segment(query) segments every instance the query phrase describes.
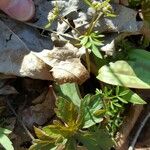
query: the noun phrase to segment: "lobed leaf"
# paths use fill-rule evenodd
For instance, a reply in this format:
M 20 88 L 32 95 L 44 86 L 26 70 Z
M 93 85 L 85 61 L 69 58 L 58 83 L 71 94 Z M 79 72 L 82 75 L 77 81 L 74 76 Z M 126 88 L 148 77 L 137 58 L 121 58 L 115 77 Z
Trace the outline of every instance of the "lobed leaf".
M 77 106 L 74 105 L 73 102 L 72 102 L 61 97 L 59 97 L 56 103 L 57 108 L 55 110 L 57 116 L 61 119 L 62 119 L 62 121 L 66 123 L 68 126 L 72 126 L 72 125 L 76 124 L 76 121 L 78 117 L 78 110 Z

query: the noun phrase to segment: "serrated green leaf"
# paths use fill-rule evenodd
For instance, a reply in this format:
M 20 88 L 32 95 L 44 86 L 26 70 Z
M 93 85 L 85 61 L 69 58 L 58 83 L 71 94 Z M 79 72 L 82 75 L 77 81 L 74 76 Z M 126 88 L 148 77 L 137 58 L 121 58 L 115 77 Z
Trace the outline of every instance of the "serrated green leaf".
M 101 98 L 99 94 L 97 94 L 92 96 L 90 95 L 86 95 L 82 101 L 81 106 L 81 108 L 84 112 L 84 124 L 83 128 L 87 128 L 94 125 L 95 124 L 100 122 L 104 119 L 101 117 L 100 118 L 101 113 L 99 116 L 96 116 L 95 113 L 101 109 L 102 109 L 103 105 L 102 106 Z
M 150 89 L 150 70 L 149 72 L 150 64 L 150 52 L 144 50 L 136 49 L 132 49 L 134 50 L 130 50 L 128 54 L 129 60 L 125 61 L 126 60 L 121 60 L 114 62 L 109 63 L 109 65 L 106 65 L 100 68 L 97 78 L 102 81 L 110 84 L 123 86 L 132 88 L 143 89 Z
M 7 150 L 14 150 L 12 143 L 8 137 L 4 134 L 1 132 L 0 133 L 0 144 Z M 8 132 L 7 131 L 7 133 L 8 133 Z
M 56 150 L 57 147 L 53 144 L 55 143 L 51 143 L 50 141 L 43 141 L 39 140 L 39 141 L 36 142 L 38 143 L 34 143 L 29 149 L 30 150 Z
M 87 132 L 89 131 L 82 133 L 81 133 L 77 135 L 77 139 L 89 150 L 110 150 L 110 149 L 114 144 L 114 143 L 110 137 L 107 131 L 103 129 L 100 129 L 95 132 Z
M 54 129 L 53 131 L 51 126 L 46 126 L 41 129 L 51 138 L 57 140 L 55 139 L 60 140 L 61 136 L 62 135 L 58 132 L 55 132 Z M 54 127 L 55 127 L 55 126 L 54 125 Z
M 65 122 L 68 126 L 72 126 L 72 125 L 76 124 L 76 121 L 78 117 L 78 108 L 77 106 L 73 104 L 73 102 L 67 100 L 61 97 L 59 97 L 56 103 L 57 108 L 55 110 L 57 117 L 58 117 L 64 121 L 62 122 Z
M 47 141 L 51 141 L 54 140 L 52 141 L 56 140 L 52 138 L 47 134 L 45 134 L 47 133 L 42 130 L 38 128 L 34 127 L 34 129 L 35 133 L 38 138 L 38 139 Z
M 46 126 L 49 128 L 50 132 L 55 134 L 56 135 L 60 135 L 65 138 L 68 138 L 74 135 L 78 130 L 78 126 L 75 125 L 73 126 L 57 125 L 48 125 L 50 126 Z M 57 141 L 62 140 L 61 137 L 56 140 L 59 140 Z

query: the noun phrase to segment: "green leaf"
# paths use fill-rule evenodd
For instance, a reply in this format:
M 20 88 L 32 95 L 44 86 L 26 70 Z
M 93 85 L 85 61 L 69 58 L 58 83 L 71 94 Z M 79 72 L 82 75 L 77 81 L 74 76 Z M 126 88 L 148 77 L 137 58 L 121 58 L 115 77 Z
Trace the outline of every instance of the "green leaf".
M 61 97 L 60 96 L 56 102 L 57 109 L 56 107 L 55 111 L 57 116 L 58 117 L 69 126 L 71 126 L 77 123 L 76 122 L 76 121 L 78 117 L 78 108 L 77 106 L 73 104 L 73 102 L 67 100 Z
M 80 44 L 84 46 L 88 41 L 88 36 L 84 36 L 81 40 Z
M 121 107 L 123 106 L 118 103 L 113 103 L 113 105 L 118 106 L 116 107 L 123 108 Z M 124 99 L 124 102 L 122 103 L 127 103 Z
M 83 0 L 85 3 L 91 7 L 93 7 L 92 2 L 92 0 Z
M 7 130 L 9 129 L 1 128 L 0 126 L 0 133 L 7 134 L 9 134 L 13 131 Z
M 35 142 L 29 149 L 30 150 L 56 150 L 57 147 L 53 144 L 55 143 L 51 143 L 50 141 L 46 141 L 36 140 L 36 144 Z
M 51 125 L 53 126 L 50 125 L 48 126 L 46 126 L 41 129 L 51 138 L 57 140 L 61 140 L 62 137 L 60 136 L 62 136 L 60 132 L 54 132 L 56 131 L 52 129 L 56 126 Z
M 97 78 L 102 81 L 113 85 L 118 85 L 132 88 L 145 89 L 150 89 L 150 70 L 149 72 L 150 64 L 150 52 L 143 50 L 138 49 L 134 49 L 129 51 L 129 56 L 128 54 L 129 60 L 125 61 L 126 60 L 121 60 L 114 62 L 109 63 L 109 65 L 105 65 L 99 69 L 99 72 Z
M 72 137 L 78 130 L 78 126 L 74 125 L 75 126 L 70 126 L 60 125 L 56 124 L 58 125 L 50 125 L 46 127 L 49 128 L 50 133 L 52 133 L 54 135 L 62 135 L 60 137 L 56 139 L 56 142 L 61 142 L 62 140 L 62 139 L 66 138 L 64 139 Z
M 114 144 L 114 143 L 110 137 L 108 133 L 105 129 L 100 129 L 95 132 L 83 132 L 77 135 L 77 139 L 89 150 L 110 150 L 110 149 Z
M 123 98 L 123 99 L 131 103 L 136 104 L 146 104 L 146 102 L 139 96 L 131 90 L 129 90 L 128 94 L 127 94 L 121 97 Z
M 96 39 L 93 39 L 91 43 L 95 45 L 96 46 L 100 46 L 105 45 L 102 43 L 104 42 Z
M 63 150 L 77 150 L 77 146 L 76 142 L 74 138 L 69 138 L 71 139 L 68 139 L 66 144 L 65 145 L 65 149 Z
M 64 83 L 66 84 L 58 85 L 57 85 L 54 87 L 58 94 L 60 96 L 64 98 L 68 99 L 73 102 L 76 106 L 80 106 L 81 101 L 80 97 L 81 98 L 78 86 L 76 83 Z
M 126 90 L 124 87 L 124 90 L 117 95 L 122 96 L 123 96 L 129 93 L 129 90 Z
M 117 96 L 118 94 L 119 96 L 119 86 L 116 86 L 115 92 Z
M 12 143 L 8 137 L 4 134 L 1 132 L 0 133 L 0 144 L 7 150 L 14 150 Z
M 85 45 L 86 48 L 90 48 L 92 44 L 91 42 L 87 42 Z
M 123 98 L 118 96 L 117 98 L 122 102 L 127 104 L 129 102 L 127 101 Z
M 55 138 L 54 140 L 52 136 L 52 138 L 47 134 L 46 133 L 46 132 L 38 128 L 34 127 L 34 129 L 35 133 L 38 138 L 38 139 L 43 140 L 52 141 L 53 140 L 54 142 Z
M 87 95 L 83 98 L 81 106 L 81 110 L 84 111 L 84 124 L 83 128 L 90 128 L 88 127 L 92 126 L 97 123 L 99 123 L 104 119 L 101 117 L 101 113 L 99 116 L 94 114 L 101 109 L 102 109 L 103 106 L 102 103 L 101 99 L 100 94 L 97 94 L 92 96 L 88 94 L 89 95 Z
M 102 59 L 102 56 L 98 48 L 94 45 L 92 45 L 92 51 L 94 54 L 96 56 L 101 59 Z

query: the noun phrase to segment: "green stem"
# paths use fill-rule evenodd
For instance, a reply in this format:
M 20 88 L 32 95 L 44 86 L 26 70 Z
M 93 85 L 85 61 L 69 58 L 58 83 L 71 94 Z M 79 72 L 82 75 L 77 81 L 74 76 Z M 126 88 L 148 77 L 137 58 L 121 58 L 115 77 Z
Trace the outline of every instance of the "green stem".
M 102 12 L 96 12 L 93 17 L 92 21 L 91 22 L 88 31 L 87 31 L 87 35 L 89 35 L 92 31 L 96 24 L 102 15 L 104 14 Z M 97 14 L 99 15 L 97 16 Z M 99 14 L 98 13 L 99 13 Z

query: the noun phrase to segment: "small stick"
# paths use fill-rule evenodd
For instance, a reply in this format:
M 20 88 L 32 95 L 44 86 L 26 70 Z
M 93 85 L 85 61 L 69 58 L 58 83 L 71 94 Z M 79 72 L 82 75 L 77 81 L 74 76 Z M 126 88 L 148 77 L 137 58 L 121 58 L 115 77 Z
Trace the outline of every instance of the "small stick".
M 14 109 L 11 104 L 8 98 L 7 101 L 6 101 L 9 108 L 14 114 L 22 126 L 29 137 L 33 140 L 35 140 L 35 138 L 33 136 L 27 128 L 22 120 L 21 120 L 19 116 Z
M 140 126 L 134 137 L 132 143 L 131 141 L 131 145 L 129 146 L 128 150 L 134 150 L 135 145 L 140 134 L 143 128 L 150 117 L 150 111 L 145 117 L 141 124 L 140 125 Z
M 119 132 L 116 138 L 117 143 L 116 150 L 127 150 L 128 148 L 128 137 L 136 122 L 143 109 L 143 105 L 132 105 L 132 107 L 131 107 L 127 117 L 125 118 L 124 123 L 122 126 L 122 127 Z

